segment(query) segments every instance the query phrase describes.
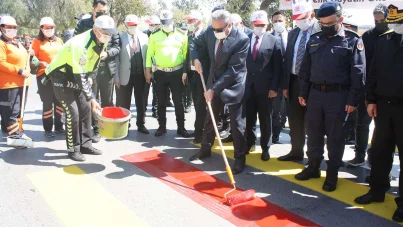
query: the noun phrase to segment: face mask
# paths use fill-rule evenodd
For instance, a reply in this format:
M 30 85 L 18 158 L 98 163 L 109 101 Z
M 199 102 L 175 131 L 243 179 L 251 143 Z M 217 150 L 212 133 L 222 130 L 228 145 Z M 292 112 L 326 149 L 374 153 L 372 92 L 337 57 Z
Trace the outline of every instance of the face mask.
M 98 40 L 102 43 L 104 43 L 104 44 L 109 42 L 111 38 L 111 36 L 102 34 L 97 30 L 97 34 L 98 32 L 100 36 L 97 36 Z
M 379 23 L 377 23 L 375 24 L 375 28 L 378 32 L 382 34 L 389 30 L 388 25 L 387 23 L 383 22 Z
M 308 19 L 296 20 L 297 27 L 298 27 L 303 31 L 307 31 L 311 25 L 311 22 L 309 17 Z
M 15 38 L 17 34 L 17 29 L 5 29 L 4 35 L 8 38 L 11 39 Z
M 392 29 L 396 32 L 395 33 L 399 34 L 403 34 L 403 24 L 389 24 L 390 29 Z
M 106 14 L 105 12 L 96 12 L 96 16 L 95 17 L 97 18 L 103 15 L 107 15 Z
M 274 30 L 278 33 L 282 33 L 285 29 L 285 23 L 283 22 L 277 22 L 279 23 L 274 23 L 273 26 Z
M 49 38 L 54 36 L 55 30 L 53 29 L 49 29 L 45 30 L 42 30 L 43 33 L 45 37 Z
M 130 26 L 132 27 L 128 27 L 127 30 L 129 34 L 134 35 L 137 33 L 137 26 Z
M 173 24 L 165 24 L 167 25 L 163 25 L 163 30 L 168 33 L 173 31 Z
M 253 29 L 255 35 L 258 36 L 262 35 L 265 31 L 265 27 L 254 27 L 254 31 Z
M 328 37 L 332 37 L 336 35 L 337 34 L 336 25 L 332 25 L 334 26 L 321 26 L 321 29 L 324 36 Z

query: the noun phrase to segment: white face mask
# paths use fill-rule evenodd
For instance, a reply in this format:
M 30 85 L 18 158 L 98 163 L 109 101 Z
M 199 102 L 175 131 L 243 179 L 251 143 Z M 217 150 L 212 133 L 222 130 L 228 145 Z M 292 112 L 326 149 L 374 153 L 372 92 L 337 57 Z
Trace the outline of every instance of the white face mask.
M 285 22 L 276 22 L 278 23 L 274 23 L 273 26 L 274 30 L 278 33 L 282 33 L 285 29 Z
M 399 34 L 403 34 L 403 24 L 389 24 L 389 26 L 388 24 L 389 28 L 394 30 L 395 32 L 395 33 Z
M 55 30 L 53 29 L 49 29 L 45 30 L 42 30 L 43 33 L 45 37 L 49 38 L 54 36 Z
M 102 43 L 104 43 L 104 44 L 109 42 L 111 38 L 111 36 L 102 34 L 97 30 L 97 34 L 98 32 L 100 36 L 97 36 L 98 40 Z
M 137 26 L 131 26 L 127 28 L 128 33 L 132 35 L 136 35 L 137 31 Z
M 17 33 L 17 29 L 5 29 L 5 33 L 4 34 L 7 38 L 12 39 L 14 39 L 16 37 Z
M 224 31 L 219 33 L 214 32 L 214 34 L 217 40 L 218 39 L 219 40 L 227 38 L 226 37 L 226 35 Z
M 173 24 L 165 24 L 167 25 L 163 25 L 163 30 L 168 33 L 173 31 Z
M 254 29 L 253 30 L 255 35 L 258 36 L 259 36 L 265 33 L 265 27 L 254 27 Z
M 296 20 L 297 27 L 298 27 L 303 31 L 307 31 L 311 25 L 311 20 L 310 18 L 306 18 L 308 19 Z

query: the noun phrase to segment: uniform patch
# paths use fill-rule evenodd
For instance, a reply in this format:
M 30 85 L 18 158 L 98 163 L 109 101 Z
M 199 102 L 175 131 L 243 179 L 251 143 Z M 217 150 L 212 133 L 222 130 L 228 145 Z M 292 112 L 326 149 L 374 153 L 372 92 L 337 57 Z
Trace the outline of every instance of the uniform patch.
M 319 46 L 320 44 L 321 43 L 318 43 L 314 44 L 309 45 L 311 46 Z
M 357 48 L 357 49 L 361 51 L 364 50 L 364 45 L 362 41 L 360 41 L 359 43 L 358 41 Z
M 86 57 L 85 56 L 81 56 L 79 62 L 80 66 L 83 67 L 85 66 L 86 62 Z

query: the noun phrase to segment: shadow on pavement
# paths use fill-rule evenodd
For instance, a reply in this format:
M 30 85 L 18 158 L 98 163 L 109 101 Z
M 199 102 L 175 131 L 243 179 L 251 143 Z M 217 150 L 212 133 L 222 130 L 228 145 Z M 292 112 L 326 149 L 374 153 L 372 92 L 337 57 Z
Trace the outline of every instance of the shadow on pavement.
M 52 161 L 64 159 L 69 159 L 65 150 L 55 150 L 43 147 L 38 148 L 20 149 L 12 148 L 6 151 L 0 152 L 0 159 L 3 159 L 7 163 L 15 165 L 25 165 L 46 166 L 65 167 L 65 165 L 61 165 Z M 53 155 L 49 156 L 46 154 L 62 154 L 60 155 Z
M 84 163 L 82 164 L 75 164 L 68 166 L 64 166 L 67 167 L 74 166 L 79 168 L 84 172 L 71 171 L 71 169 L 67 168 L 63 168 L 64 172 L 74 175 L 85 175 L 100 172 L 104 171 L 106 168 L 105 166 L 101 164 L 91 163 Z

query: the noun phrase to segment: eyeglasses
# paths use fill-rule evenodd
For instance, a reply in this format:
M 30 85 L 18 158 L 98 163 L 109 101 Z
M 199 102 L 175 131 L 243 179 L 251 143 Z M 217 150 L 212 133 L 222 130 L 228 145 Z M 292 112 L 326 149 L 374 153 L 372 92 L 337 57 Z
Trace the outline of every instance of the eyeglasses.
M 226 29 L 229 24 L 225 24 L 227 25 L 223 28 L 215 29 L 217 28 L 212 28 L 213 31 L 217 33 L 221 33 L 222 32 Z

